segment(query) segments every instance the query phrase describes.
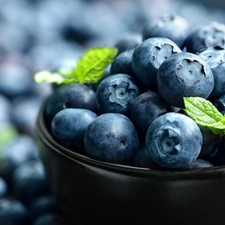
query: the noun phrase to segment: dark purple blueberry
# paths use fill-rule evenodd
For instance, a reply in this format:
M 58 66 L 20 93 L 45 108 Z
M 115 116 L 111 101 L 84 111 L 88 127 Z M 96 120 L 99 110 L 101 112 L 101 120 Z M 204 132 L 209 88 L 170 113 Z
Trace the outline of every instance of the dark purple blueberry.
M 155 118 L 162 114 L 163 114 L 171 110 L 169 105 L 165 102 L 157 92 L 148 91 L 139 95 L 134 101 L 130 108 L 130 112 L 129 116 L 132 121 L 134 124 L 138 129 L 140 131 L 145 134 L 146 133 L 149 126 Z
M 150 18 L 148 22 L 144 25 L 142 32 L 143 40 L 154 37 L 164 37 L 169 39 L 176 43 L 182 49 L 186 38 L 189 34 L 189 25 L 185 19 L 173 13 L 165 13 L 160 16 L 152 18 Z
M 83 153 L 84 151 L 84 142 L 83 144 L 84 134 L 88 126 L 97 116 L 98 115 L 91 111 L 86 109 L 72 108 L 67 108 L 69 109 L 64 109 L 58 112 L 54 117 L 51 124 L 51 132 L 54 139 L 64 146 L 70 149 L 75 152 Z
M 159 93 L 166 102 L 174 106 L 184 108 L 183 97 L 201 97 L 205 99 L 209 97 L 214 87 L 214 77 L 211 69 L 209 65 L 201 58 L 197 55 L 192 53 L 185 52 L 181 52 L 173 55 L 164 61 L 159 68 L 157 76 L 157 85 Z
M 203 139 L 202 134 L 198 125 L 189 117 L 183 114 L 179 113 L 172 112 L 168 112 L 156 118 L 150 125 L 146 135 L 146 146 L 151 158 L 155 163 L 164 168 L 180 169 L 189 168 L 193 161 L 196 160 L 201 150 Z
M 118 113 L 106 113 L 97 117 L 88 127 L 85 133 L 84 139 L 84 143 L 85 151 L 89 157 L 105 162 L 121 164 L 130 164 L 139 148 L 139 141 L 137 133 L 135 128 L 133 124 L 129 118 L 122 114 Z
M 181 49 L 172 41 L 166 38 L 162 37 L 153 37 L 155 38 L 151 38 L 147 39 L 137 46 L 134 50 L 132 58 L 132 68 L 134 75 L 138 81 L 142 84 L 144 88 L 152 90 L 157 90 L 157 72 L 159 67 L 165 59 L 176 53 L 181 52 Z
M 133 49 L 129 50 L 124 51 L 117 55 L 111 65 L 110 72 L 110 74 L 116 74 L 121 73 L 128 74 L 132 76 L 133 76 L 132 65 L 132 61 Z
M 30 225 L 30 220 L 28 211 L 24 204 L 19 201 L 16 199 L 2 198 L 4 199 L 0 199 L 0 224 L 5 225 Z
M 205 24 L 198 28 L 194 31 L 186 38 L 185 45 L 187 51 L 192 53 L 196 53 L 210 47 L 218 47 L 216 46 L 223 48 L 225 47 L 225 25 L 221 23 L 212 21 L 214 22 L 209 22 Z
M 214 77 L 214 82 L 215 84 L 210 96 L 220 96 L 223 94 L 225 94 L 225 88 L 224 90 L 225 84 L 225 51 L 223 48 L 217 47 L 210 47 L 198 53 L 198 57 L 199 56 L 208 63 L 213 73 Z
M 13 173 L 12 181 L 13 187 L 13 195 L 22 202 L 26 205 L 28 205 L 35 199 L 41 196 L 50 194 L 50 188 L 49 183 L 47 179 L 44 167 L 41 161 L 39 160 L 35 160 L 24 163 L 18 167 L 16 169 Z
M 44 113 L 45 113 L 45 117 L 47 125 L 50 124 L 55 114 L 63 109 L 68 108 L 81 108 L 88 109 L 94 112 L 96 111 L 96 96 L 95 91 L 90 88 L 86 85 L 76 83 L 72 83 L 72 84 L 62 86 L 55 90 L 48 99 L 46 105 Z
M 110 112 L 117 113 L 127 114 L 131 105 L 135 99 L 140 93 L 140 91 L 135 79 L 131 76 L 126 74 L 114 74 L 107 77 L 99 84 L 97 89 L 96 92 L 96 101 L 97 111 L 99 114 L 106 113 Z

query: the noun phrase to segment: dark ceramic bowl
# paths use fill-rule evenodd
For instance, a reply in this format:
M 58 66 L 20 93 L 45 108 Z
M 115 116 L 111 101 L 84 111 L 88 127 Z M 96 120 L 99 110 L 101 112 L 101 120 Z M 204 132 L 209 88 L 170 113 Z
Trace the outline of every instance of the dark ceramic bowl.
M 94 224 L 103 225 L 114 225 L 118 224 L 125 225 L 193 225 L 197 224 L 202 225 L 218 225 L 224 223 L 225 203 L 225 166 L 209 168 L 180 171 L 160 171 L 106 163 L 94 160 L 85 156 L 74 153 L 55 142 L 44 124 L 43 113 L 44 103 L 38 115 L 36 130 L 40 151 L 53 192 L 62 215 L 73 225 L 90 225 Z

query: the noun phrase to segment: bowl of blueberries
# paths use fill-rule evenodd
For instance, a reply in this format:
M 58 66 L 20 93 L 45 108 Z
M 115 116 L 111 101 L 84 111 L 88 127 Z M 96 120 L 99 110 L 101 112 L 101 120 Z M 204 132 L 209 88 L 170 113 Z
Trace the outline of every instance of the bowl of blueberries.
M 221 223 L 223 219 L 225 196 L 225 142 L 224 138 L 225 124 L 223 115 L 225 107 L 225 79 L 222 75 L 225 71 L 225 25 L 218 22 L 207 23 L 191 32 L 186 20 L 175 14 L 164 14 L 148 22 L 143 29 L 143 40 L 134 46 L 119 53 L 118 48 L 96 47 L 88 49 L 72 68 L 59 68 L 53 72 L 41 71 L 34 75 L 37 82 L 49 81 L 55 83 L 54 90 L 42 105 L 36 123 L 36 131 L 40 154 L 49 179 L 54 197 L 61 212 L 72 224 L 88 225 L 93 223 L 101 225 L 114 225 L 118 223 L 125 225 L 148 224 L 161 225 L 171 224 L 178 225 L 203 224 L 208 225 Z

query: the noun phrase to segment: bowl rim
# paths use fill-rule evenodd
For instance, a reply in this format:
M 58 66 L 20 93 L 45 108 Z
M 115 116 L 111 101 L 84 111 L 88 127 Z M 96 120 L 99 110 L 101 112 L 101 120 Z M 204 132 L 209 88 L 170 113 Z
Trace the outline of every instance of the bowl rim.
M 135 174 L 145 176 L 149 176 L 162 179 L 185 179 L 194 178 L 198 179 L 200 178 L 205 179 L 214 178 L 218 176 L 220 177 L 225 175 L 225 166 L 216 166 L 204 168 L 199 168 L 170 170 L 164 169 L 160 170 L 141 167 L 137 167 L 128 165 L 109 163 L 93 159 L 89 157 L 72 151 L 64 147 L 55 141 L 50 133 L 47 128 L 44 122 L 44 109 L 47 102 L 48 101 L 44 101 L 41 106 L 37 116 L 35 128 L 35 133 L 42 141 L 46 145 L 53 151 L 62 157 L 68 158 L 68 159 L 78 163 L 86 166 L 99 167 L 99 168 L 116 172 L 128 174 Z

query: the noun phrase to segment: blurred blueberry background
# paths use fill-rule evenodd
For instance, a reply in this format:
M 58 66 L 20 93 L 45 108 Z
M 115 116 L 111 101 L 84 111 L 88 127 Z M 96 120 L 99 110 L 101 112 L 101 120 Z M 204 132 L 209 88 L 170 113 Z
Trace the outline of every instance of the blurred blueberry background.
M 32 225 L 43 224 L 53 224 L 53 219 L 57 213 L 47 182 L 38 153 L 38 147 L 35 137 L 35 129 L 36 117 L 42 102 L 52 91 L 51 86 L 47 84 L 36 84 L 33 80 L 33 75 L 40 70 L 53 68 L 65 59 L 77 60 L 87 48 L 106 45 L 112 47 L 124 38 L 128 37 L 140 38 L 140 33 L 144 24 L 153 16 L 158 16 L 166 12 L 174 12 L 186 19 L 193 30 L 202 23 L 213 20 L 220 22 L 225 22 L 224 12 L 225 8 L 223 1 L 213 1 L 207 0 L 203 1 L 147 0 L 0 0 L 0 110 L 0 225 L 9 224 L 24 225 L 28 224 Z M 11 223 L 6 222 L 11 219 Z

